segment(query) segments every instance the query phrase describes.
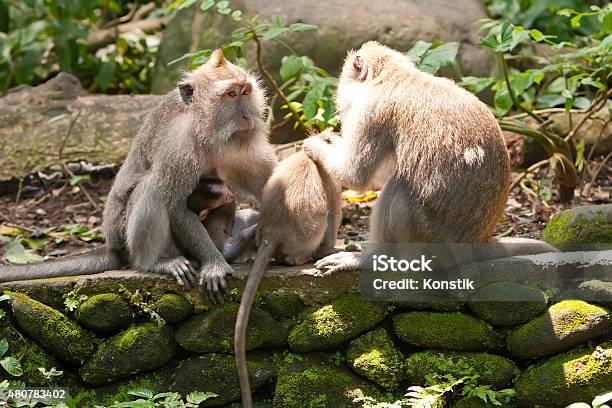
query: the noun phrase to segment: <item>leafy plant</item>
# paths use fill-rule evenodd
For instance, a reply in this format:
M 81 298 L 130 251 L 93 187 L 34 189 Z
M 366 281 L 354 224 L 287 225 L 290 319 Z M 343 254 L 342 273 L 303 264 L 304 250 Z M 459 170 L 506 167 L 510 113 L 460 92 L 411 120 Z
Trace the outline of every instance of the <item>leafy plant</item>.
M 183 399 L 180 394 L 175 392 L 156 393 L 146 388 L 133 390 L 128 392 L 128 395 L 139 398 L 134 400 L 125 402 L 117 402 L 107 407 L 96 406 L 96 408 L 197 408 L 203 402 L 219 395 L 209 392 L 191 392 Z
M 78 289 L 73 289 L 65 294 L 63 297 L 64 299 L 64 305 L 67 311 L 72 312 L 76 310 L 81 304 L 88 300 L 89 297 L 86 295 L 78 295 Z
M 231 33 L 229 42 L 219 45 L 226 57 L 241 65 L 247 65 L 245 47 L 249 44 L 254 44 L 256 49 L 256 64 L 259 71 L 272 87 L 274 95 L 270 103 L 269 122 L 272 130 L 292 120 L 294 128 L 300 127 L 305 130 L 315 127 L 320 129 L 337 124 L 332 95 L 337 81 L 307 57 L 299 56 L 281 40 L 282 36 L 290 33 L 315 30 L 318 26 L 304 23 L 288 24 L 284 18 L 276 15 L 262 21 L 258 16 L 245 20 L 241 10 L 231 8 L 229 1 L 203 0 L 199 3 L 201 10 L 219 14 L 236 23 L 238 27 Z M 288 49 L 289 55 L 284 57 L 279 71 L 280 85 L 262 61 L 262 49 L 265 43 L 270 41 L 278 42 Z M 212 51 L 211 49 L 205 49 L 188 53 L 168 64 L 172 64 L 190 58 L 194 67 L 206 62 Z M 182 9 L 194 5 L 196 0 L 177 0 L 169 6 L 169 9 Z M 277 120 L 273 114 L 276 107 L 287 112 L 282 119 Z
M 130 304 L 134 306 L 145 314 L 148 315 L 150 319 L 156 322 L 159 327 L 165 325 L 165 320 L 157 313 L 149 299 L 150 299 L 151 294 L 145 291 L 141 292 L 138 288 L 134 293 L 120 284 L 119 290 L 119 294 L 123 296 Z
M 449 43 L 417 41 L 411 49 L 406 53 L 420 70 L 433 74 L 437 74 L 440 68 L 447 66 L 455 68 L 457 65 L 456 60 L 459 49 L 459 42 L 447 42 Z
M 15 358 L 11 356 L 6 355 L 9 349 L 9 345 L 7 339 L 3 338 L 0 341 L 0 365 L 6 372 L 12 376 L 18 377 L 22 375 L 23 371 L 20 362 Z M 0 295 L 0 303 L 5 302 L 12 298 L 8 295 Z M 0 313 L 0 319 L 4 319 L 5 314 L 3 310 L 1 315 Z

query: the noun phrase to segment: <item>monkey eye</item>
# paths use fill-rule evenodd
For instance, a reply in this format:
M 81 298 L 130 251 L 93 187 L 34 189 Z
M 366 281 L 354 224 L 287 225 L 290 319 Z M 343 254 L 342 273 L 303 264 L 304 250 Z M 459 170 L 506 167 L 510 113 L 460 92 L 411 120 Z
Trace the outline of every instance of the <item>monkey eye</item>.
M 237 94 L 238 93 L 234 90 L 232 90 L 227 94 L 231 97 L 235 97 Z
M 249 93 L 248 89 L 244 89 L 242 92 L 242 95 L 248 95 Z

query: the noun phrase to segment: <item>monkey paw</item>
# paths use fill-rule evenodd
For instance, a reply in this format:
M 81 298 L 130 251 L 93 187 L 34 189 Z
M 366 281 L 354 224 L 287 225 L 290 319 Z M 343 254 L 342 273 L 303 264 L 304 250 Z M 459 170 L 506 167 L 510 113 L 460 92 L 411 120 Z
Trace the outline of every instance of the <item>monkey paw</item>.
M 202 267 L 200 272 L 199 289 L 201 296 L 208 299 L 214 303 L 223 304 L 224 302 L 224 292 L 228 289 L 225 280 L 225 276 L 233 274 L 233 270 L 231 266 L 224 262 L 220 262 L 217 264 L 207 264 Z
M 192 286 L 196 284 L 196 277 L 197 275 L 195 270 L 191 264 L 185 257 L 180 256 L 178 257 L 169 259 L 159 263 L 156 267 L 161 273 L 173 276 L 179 285 L 183 287 L 187 290 L 190 290 Z
M 303 141 L 302 149 L 309 158 L 314 160 L 318 160 L 323 151 L 324 151 L 330 146 L 326 142 L 321 139 L 317 137 L 310 137 Z
M 356 270 L 360 268 L 361 253 L 351 252 L 340 252 L 328 256 L 316 262 L 315 267 L 320 270 L 325 270 L 324 275 L 328 275 L 337 272 L 351 270 Z

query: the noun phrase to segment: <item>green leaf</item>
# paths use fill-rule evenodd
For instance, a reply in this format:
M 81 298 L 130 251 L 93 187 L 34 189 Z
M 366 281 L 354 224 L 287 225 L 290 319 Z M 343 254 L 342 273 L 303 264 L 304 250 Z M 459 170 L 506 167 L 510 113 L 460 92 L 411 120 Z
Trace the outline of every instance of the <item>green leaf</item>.
M 210 392 L 192 392 L 187 395 L 186 399 L 188 403 L 197 404 L 199 404 L 209 399 L 217 397 L 218 395 L 214 393 Z
M 98 74 L 98 79 L 101 91 L 106 91 L 110 84 L 110 82 L 115 71 L 116 65 L 115 63 L 107 62 L 103 62 L 101 66 L 100 70 Z
M 3 339 L 0 339 L 0 357 L 4 356 L 8 350 L 9 349 L 9 345 L 7 340 L 5 338 L 1 338 Z
M 178 9 L 179 10 L 187 8 L 194 4 L 197 0 L 177 0 L 168 6 L 168 10 Z
M 612 33 L 612 11 L 611 11 L 606 14 L 602 20 L 602 28 L 603 32 L 607 34 Z
M 603 83 L 597 80 L 592 79 L 594 78 L 586 77 L 588 78 L 584 78 L 579 82 L 584 85 L 589 85 L 601 90 L 605 89 L 606 87 Z
M 435 75 L 442 66 L 451 66 L 456 63 L 456 59 L 459 49 L 459 42 L 450 42 L 428 50 L 417 65 L 420 69 Z
M 501 117 L 508 113 L 512 107 L 513 103 L 511 98 L 506 87 L 504 86 L 496 92 L 494 99 L 494 108 L 496 116 Z
M 12 299 L 10 295 L 9 295 L 4 294 L 0 296 L 0 302 L 8 301 L 8 300 Z
M 267 41 L 285 33 L 288 32 L 288 28 L 284 27 L 273 27 L 267 31 L 263 34 L 262 39 Z
M 89 180 L 91 179 L 91 175 L 87 174 L 82 174 L 84 175 L 75 175 L 70 181 L 70 185 L 73 186 L 77 184 L 82 181 Z
M 282 60 L 282 64 L 280 68 L 279 73 L 283 81 L 284 82 L 298 75 L 302 69 L 303 65 L 303 60 L 299 57 L 294 55 L 290 55 L 283 58 Z
M 573 403 L 569 405 L 566 407 L 564 408 L 590 408 L 592 407 L 588 404 L 583 402 L 579 402 L 577 403 Z
M 242 11 L 240 10 L 234 10 L 231 14 L 231 18 L 235 21 L 241 21 L 242 19 Z
M 573 10 L 568 8 L 563 8 L 565 9 L 562 9 L 557 12 L 557 15 L 562 16 L 568 17 L 575 13 L 577 13 Z
M 0 365 L 4 368 L 6 372 L 13 376 L 17 377 L 22 375 L 23 371 L 21 365 L 19 361 L 13 357 L 8 356 L 0 360 Z
M 525 30 L 521 27 L 519 26 L 514 29 L 512 33 L 512 39 L 509 50 L 507 51 L 511 51 L 519 45 L 527 41 L 530 37 L 530 32 Z
M 289 30 L 293 32 L 304 31 L 309 31 L 316 30 L 320 27 L 318 26 L 313 24 L 299 23 L 294 23 L 289 26 Z
M 149 399 L 153 398 L 154 394 L 150 389 L 144 388 L 141 388 L 137 389 L 128 391 L 127 395 L 132 395 L 138 397 Z
M 10 22 L 10 17 L 9 13 L 8 8 L 3 0 L 0 0 L 0 32 L 8 33 L 9 32 Z
M 421 59 L 428 50 L 432 47 L 432 43 L 426 42 L 419 39 L 413 46 L 406 54 L 417 66 L 420 64 Z
M 602 405 L 610 401 L 612 401 L 612 390 L 610 390 L 603 393 L 599 394 L 593 399 L 592 403 L 593 407 L 598 407 L 596 406 Z
M 43 257 L 35 253 L 30 252 L 26 252 L 24 246 L 20 244 L 5 244 L 5 254 L 3 259 L 10 263 L 17 264 L 24 264 L 38 262 L 43 261 Z
M 202 11 L 206 11 L 213 7 L 215 4 L 215 0 L 204 0 L 201 5 L 200 8 Z

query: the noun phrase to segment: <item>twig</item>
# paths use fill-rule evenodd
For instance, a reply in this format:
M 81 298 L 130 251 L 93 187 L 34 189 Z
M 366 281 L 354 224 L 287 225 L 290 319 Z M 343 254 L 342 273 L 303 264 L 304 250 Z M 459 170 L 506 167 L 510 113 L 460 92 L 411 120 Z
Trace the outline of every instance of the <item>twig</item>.
M 609 152 L 602 162 L 598 167 L 593 174 L 590 182 L 584 191 L 585 196 L 589 197 L 588 196 L 590 192 L 590 188 L 593 184 L 595 181 L 600 172 L 603 168 L 612 155 L 612 152 Z
M 140 1 L 136 0 L 127 14 L 118 18 L 111 20 L 104 24 L 102 26 L 103 29 L 115 26 L 130 21 L 134 16 L 139 7 L 139 2 Z
M 588 169 L 587 163 L 590 161 L 599 142 L 608 125 L 612 120 L 608 118 L 608 120 L 604 122 L 602 128 L 590 149 L 588 156 L 584 158 L 585 165 L 583 170 L 580 174 L 579 181 L 580 189 L 578 197 L 582 197 L 583 189 L 583 185 L 582 181 L 585 173 Z
M 72 131 L 75 124 L 79 118 L 81 114 L 81 110 L 78 110 L 76 114 L 73 116 L 69 125 L 66 133 L 59 148 L 58 157 L 59 155 L 59 160 L 62 160 L 63 156 L 63 150 Z
M 533 112 L 539 115 L 545 115 L 555 113 L 564 113 L 566 110 L 563 108 L 545 108 L 547 109 L 534 110 Z M 530 115 L 524 112 L 522 113 L 504 117 L 509 120 L 516 120 Z M 582 113 L 586 112 L 586 110 L 571 109 L 571 113 Z
M 540 123 L 543 123 L 544 121 L 540 116 L 536 114 L 532 111 L 526 108 L 519 104 L 518 100 L 510 84 L 508 69 L 508 66 L 505 59 L 504 55 L 501 53 L 499 53 L 500 58 L 504 77 L 509 95 L 514 105 L 525 113 L 532 117 Z
M 597 98 L 595 100 L 587 110 L 582 118 L 575 127 L 568 132 L 564 139 L 567 141 L 571 139 L 578 131 L 590 117 L 600 110 L 606 104 L 608 99 L 612 94 L 612 88 L 605 93 L 603 93 Z
M 34 229 L 27 227 L 8 222 L 3 224 L 9 227 L 14 228 L 32 233 L 36 232 L 35 231 Z
M 307 130 L 312 128 L 304 122 L 295 108 L 291 104 L 286 97 L 272 76 L 263 64 L 261 57 L 261 43 L 256 33 L 253 33 L 256 46 L 256 57 L 259 70 L 264 75 L 271 85 L 275 92 L 278 96 L 291 112 L 294 118 L 300 125 L 303 129 Z
M 505 237 L 510 235 L 514 230 L 515 229 L 514 226 L 511 226 L 511 227 L 502 233 L 497 236 L 500 237 Z
M 99 207 L 98 205 L 93 199 L 86 188 L 85 187 L 81 182 L 77 183 L 80 189 L 84 194 L 87 198 L 90 203 L 92 204 L 93 208 L 97 209 Z M 63 166 L 65 170 L 69 175 L 72 179 L 75 177 L 74 173 L 70 170 L 66 164 L 63 165 Z
M 551 161 L 548 159 L 537 162 L 529 167 L 514 181 L 512 183 L 510 186 L 510 191 L 511 191 L 529 174 L 534 173 L 534 171 L 543 166 L 549 163 Z
M 87 42 L 89 50 L 96 50 L 114 42 L 120 34 L 126 33 L 136 30 L 140 30 L 146 33 L 157 31 L 165 27 L 169 22 L 172 17 L 171 15 L 161 17 L 129 22 L 105 29 L 90 32 L 87 39 Z

